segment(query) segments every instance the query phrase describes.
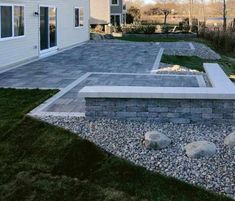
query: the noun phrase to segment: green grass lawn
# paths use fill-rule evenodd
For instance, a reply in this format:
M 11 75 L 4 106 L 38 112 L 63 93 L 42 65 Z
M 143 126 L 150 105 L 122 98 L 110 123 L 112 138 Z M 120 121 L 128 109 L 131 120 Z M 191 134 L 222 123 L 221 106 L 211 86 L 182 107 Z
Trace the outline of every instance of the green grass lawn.
M 184 66 L 188 68 L 193 69 L 200 71 L 203 71 L 203 63 L 207 61 L 195 56 L 190 57 L 186 56 L 175 56 L 167 55 L 163 55 L 161 61 L 161 62 L 171 64 Z
M 218 63 L 224 70 L 231 80 L 235 80 L 235 59 L 230 58 L 223 56 L 222 57 L 220 60 L 210 60 L 202 59 L 198 57 L 194 56 L 188 57 L 190 56 L 179 56 L 163 55 L 161 62 L 178 65 L 184 66 L 188 68 L 193 69 L 200 71 L 204 71 L 203 67 L 203 63 Z
M 43 90 L 22 90 L 0 89 L 0 162 L 0 200 L 3 201 L 202 201 L 229 201 L 229 199 L 179 181 L 172 178 L 167 177 L 147 171 L 128 162 L 108 154 L 93 144 L 65 130 L 26 116 L 24 115 L 38 104 L 56 92 L 55 91 Z

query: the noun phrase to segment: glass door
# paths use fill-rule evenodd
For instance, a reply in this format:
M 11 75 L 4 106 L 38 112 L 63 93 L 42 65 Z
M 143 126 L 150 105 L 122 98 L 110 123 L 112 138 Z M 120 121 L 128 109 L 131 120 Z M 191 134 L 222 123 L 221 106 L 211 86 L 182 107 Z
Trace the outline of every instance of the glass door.
M 56 48 L 57 44 L 57 12 L 55 7 L 46 7 L 42 6 L 44 7 L 40 7 L 40 49 L 41 53 L 47 52 L 52 50 Z
M 114 26 L 120 26 L 120 15 L 111 15 L 111 24 Z
M 49 8 L 49 25 L 50 39 L 49 37 L 50 41 L 50 48 L 55 47 L 57 45 L 56 40 L 56 32 L 57 34 L 56 25 L 56 8 Z

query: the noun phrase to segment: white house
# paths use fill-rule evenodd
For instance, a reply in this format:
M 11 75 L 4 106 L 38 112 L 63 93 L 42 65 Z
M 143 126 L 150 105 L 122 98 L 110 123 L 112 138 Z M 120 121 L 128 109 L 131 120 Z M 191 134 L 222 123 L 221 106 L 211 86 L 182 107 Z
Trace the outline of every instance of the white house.
M 96 25 L 106 25 L 110 24 L 111 9 L 110 8 L 110 0 L 90 0 L 90 22 L 91 26 Z
M 90 7 L 89 0 L 13 0 L 0 0 L 0 71 L 11 66 L 26 62 L 54 52 L 75 46 L 85 41 L 89 40 L 89 29 Z
M 95 27 L 97 25 L 101 25 L 104 27 L 109 24 L 111 24 L 115 26 L 119 26 L 125 24 L 126 20 L 126 11 L 127 13 L 125 2 L 124 4 L 124 0 L 90 0 L 90 17 L 91 15 L 90 23 L 92 27 Z

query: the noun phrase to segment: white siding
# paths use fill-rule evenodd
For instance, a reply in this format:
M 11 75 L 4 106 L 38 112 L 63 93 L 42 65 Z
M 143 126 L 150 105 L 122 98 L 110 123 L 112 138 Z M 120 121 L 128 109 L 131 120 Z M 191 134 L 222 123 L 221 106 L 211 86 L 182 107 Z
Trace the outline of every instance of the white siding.
M 90 24 L 94 25 L 99 24 L 109 24 L 110 22 L 110 0 L 90 0 Z
M 57 43 L 58 49 L 63 49 L 70 46 L 89 40 L 89 18 L 90 14 L 89 9 L 89 0 L 25 0 L 0 0 L 0 4 L 2 3 L 17 4 L 21 4 L 25 6 L 25 37 L 6 40 L 0 42 L 0 70 L 7 66 L 20 62 L 34 58 L 39 56 L 39 47 L 40 49 L 39 40 L 39 20 L 40 16 L 34 16 L 34 12 L 39 12 L 39 5 L 49 5 L 57 7 Z M 74 7 L 82 7 L 84 10 L 84 27 L 74 28 Z

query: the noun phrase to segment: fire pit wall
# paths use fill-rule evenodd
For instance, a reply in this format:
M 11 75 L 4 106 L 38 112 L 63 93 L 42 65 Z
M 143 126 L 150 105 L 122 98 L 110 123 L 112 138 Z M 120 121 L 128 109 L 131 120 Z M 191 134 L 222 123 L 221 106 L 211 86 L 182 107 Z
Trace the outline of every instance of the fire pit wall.
M 142 99 L 120 98 L 86 98 L 86 116 L 91 119 L 102 118 L 122 119 L 137 120 L 152 120 L 160 122 L 187 123 L 192 123 L 205 122 L 209 123 L 234 122 L 235 118 L 235 100 L 199 100 L 191 99 L 187 100 L 177 99 L 154 99 L 150 98 Z
M 235 123 L 235 89 L 234 85 L 227 77 L 218 64 L 205 64 L 204 67 L 208 77 L 213 87 L 194 88 L 166 87 L 133 87 L 103 86 L 85 87 L 79 92 L 85 97 L 86 103 L 86 109 L 85 116 L 90 119 L 107 118 L 129 120 L 152 120 L 160 122 L 187 123 Z

